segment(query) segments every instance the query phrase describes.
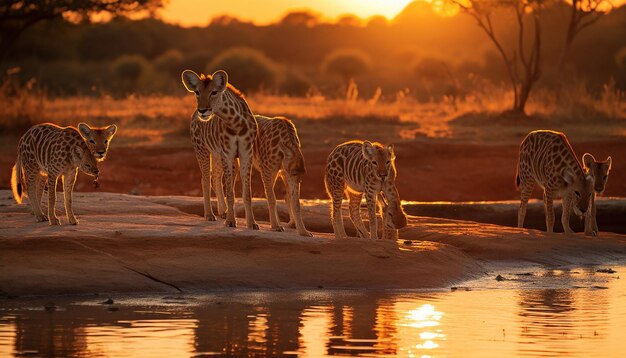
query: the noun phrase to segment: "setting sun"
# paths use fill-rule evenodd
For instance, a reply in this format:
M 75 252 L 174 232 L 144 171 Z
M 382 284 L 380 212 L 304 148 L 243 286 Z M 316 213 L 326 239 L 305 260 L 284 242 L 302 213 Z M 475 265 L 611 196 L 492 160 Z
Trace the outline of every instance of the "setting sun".
M 259 24 L 265 24 L 276 21 L 290 11 L 295 10 L 308 10 L 318 13 L 327 18 L 334 18 L 347 14 L 353 14 L 362 18 L 368 18 L 379 14 L 391 20 L 412 0 L 320 0 L 316 1 L 304 0 L 275 0 L 259 1 L 255 0 L 219 1 L 171 0 L 159 13 L 164 20 L 186 26 L 199 26 L 206 25 L 214 16 L 227 15 L 236 17 Z

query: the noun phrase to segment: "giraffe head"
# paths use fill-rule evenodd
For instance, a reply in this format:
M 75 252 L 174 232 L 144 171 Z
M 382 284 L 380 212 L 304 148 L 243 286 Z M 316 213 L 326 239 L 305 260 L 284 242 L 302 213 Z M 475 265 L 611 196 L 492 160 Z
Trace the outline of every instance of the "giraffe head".
M 279 144 L 279 148 L 283 155 L 283 160 L 282 167 L 288 171 L 291 176 L 300 177 L 306 173 L 304 157 L 301 151 L 301 144 L 295 127 L 291 121 L 286 118 L 280 117 L 276 117 L 282 120 L 286 129 L 286 133 L 280 139 Z
M 106 127 L 91 127 L 84 123 L 80 123 L 78 126 L 79 133 L 84 139 L 91 152 L 98 161 L 103 161 L 106 156 L 110 142 L 117 130 L 117 125 L 110 125 Z
M 298 177 L 306 174 L 306 169 L 304 159 L 300 146 L 292 143 L 283 141 L 279 143 L 280 150 L 283 154 L 283 168 L 286 168 L 290 175 Z
M 99 173 L 98 167 L 98 163 L 88 147 L 85 145 L 75 145 L 71 150 L 71 157 L 72 163 L 78 167 L 87 174 L 92 175 L 97 177 Z
M 563 179 L 566 185 L 566 190 L 573 200 L 573 207 L 574 211 L 577 215 L 581 216 L 588 210 L 592 195 L 594 190 L 593 185 L 594 180 L 591 175 L 583 173 L 581 169 L 580 174 L 576 174 L 571 168 L 565 168 L 563 171 Z
M 612 164 L 612 159 L 610 156 L 604 161 L 597 161 L 594 156 L 586 152 L 583 156 L 583 163 L 584 167 L 588 174 L 592 176 L 594 180 L 594 189 L 596 193 L 600 195 L 604 192 L 605 188 L 611 168 Z
M 195 93 L 197 103 L 197 115 L 202 120 L 207 120 L 211 114 L 215 113 L 220 114 L 224 105 L 223 100 L 223 95 L 228 87 L 228 76 L 226 72 L 222 70 L 218 70 L 211 76 L 199 75 L 189 69 L 182 72 L 182 81 L 187 91 Z
M 389 145 L 385 147 L 378 143 L 372 143 L 368 141 L 364 141 L 362 145 L 362 151 L 363 155 L 369 162 L 375 171 L 378 178 L 383 181 L 388 177 L 395 174 L 395 154 L 393 145 Z
M 383 205 L 383 218 L 385 228 L 392 230 L 397 230 L 407 226 L 407 217 L 403 210 L 398 192 L 394 185 L 389 192 L 388 190 L 384 190 L 384 195 L 379 196 L 381 197 Z

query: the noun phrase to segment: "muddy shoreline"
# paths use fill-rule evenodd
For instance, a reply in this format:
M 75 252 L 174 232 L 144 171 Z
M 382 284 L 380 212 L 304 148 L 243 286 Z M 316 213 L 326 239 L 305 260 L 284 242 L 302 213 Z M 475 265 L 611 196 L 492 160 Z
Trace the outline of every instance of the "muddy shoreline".
M 17 296 L 28 295 L 89 294 L 107 292 L 186 292 L 229 289 L 367 288 L 372 289 L 415 289 L 448 287 L 462 281 L 486 275 L 486 262 L 515 261 L 540 264 L 547 267 L 581 264 L 599 264 L 624 259 L 626 255 L 626 236 L 605 232 L 597 239 L 581 235 L 547 234 L 539 231 L 450 219 L 410 216 L 410 226 L 400 231 L 399 243 L 382 240 L 354 239 L 337 241 L 332 238 L 327 204 L 316 201 L 304 201 L 304 222 L 316 237 L 300 237 L 292 228 L 283 233 L 268 231 L 266 202 L 256 199 L 254 203 L 255 214 L 261 225 L 262 231 L 224 228 L 221 222 L 206 222 L 199 215 L 202 211 L 202 199 L 197 197 L 146 197 L 108 193 L 76 193 L 75 209 L 81 225 L 68 227 L 63 216 L 60 228 L 34 222 L 27 205 L 13 205 L 8 191 L 0 191 L 0 289 L 3 295 Z M 281 216 L 286 210 L 281 206 Z

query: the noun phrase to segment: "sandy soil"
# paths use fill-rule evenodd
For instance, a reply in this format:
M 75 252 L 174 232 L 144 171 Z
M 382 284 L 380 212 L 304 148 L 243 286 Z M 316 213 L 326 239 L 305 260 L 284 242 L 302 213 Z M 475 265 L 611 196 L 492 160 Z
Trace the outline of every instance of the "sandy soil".
M 0 191 L 0 290 L 3 295 L 72 294 L 103 292 L 150 292 L 245 288 L 428 288 L 448 286 L 465 279 L 479 277 L 485 272 L 485 263 L 495 260 L 521 260 L 549 265 L 601 263 L 626 257 L 626 236 L 606 232 L 599 238 L 588 238 L 581 235 L 546 234 L 537 231 L 455 220 L 411 216 L 409 227 L 401 230 L 399 242 L 352 239 L 337 241 L 332 239 L 327 204 L 315 201 L 304 202 L 304 216 L 307 227 L 316 233 L 314 238 L 300 237 L 291 229 L 284 233 L 270 232 L 266 222 L 262 222 L 262 231 L 256 232 L 242 228 L 232 229 L 224 228 L 221 222 L 205 222 L 197 215 L 203 211 L 200 197 L 148 197 L 106 193 L 76 193 L 75 210 L 81 225 L 69 227 L 63 216 L 60 228 L 35 222 L 27 205 L 13 205 L 9 191 Z M 255 200 L 255 212 L 259 220 L 267 220 L 265 201 Z

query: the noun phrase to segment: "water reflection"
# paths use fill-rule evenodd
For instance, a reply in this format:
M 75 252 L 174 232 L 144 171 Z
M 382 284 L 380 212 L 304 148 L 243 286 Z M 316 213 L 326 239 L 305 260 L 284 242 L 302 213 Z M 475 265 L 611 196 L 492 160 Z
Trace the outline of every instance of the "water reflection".
M 624 281 L 581 271 L 546 271 L 541 279 L 561 281 L 560 288 L 480 290 L 431 293 L 341 292 L 236 293 L 178 297 L 176 303 L 166 297 L 123 298 L 113 307 L 98 304 L 96 300 L 58 300 L 56 311 L 46 311 L 41 300 L 18 301 L 3 299 L 0 303 L 0 356 L 229 356 L 285 356 L 294 355 L 318 357 L 327 355 L 432 357 L 444 355 L 516 356 L 575 355 L 609 356 L 619 352 L 626 325 L 626 308 L 623 303 L 626 293 Z M 584 287 L 576 289 L 584 275 L 595 277 Z

